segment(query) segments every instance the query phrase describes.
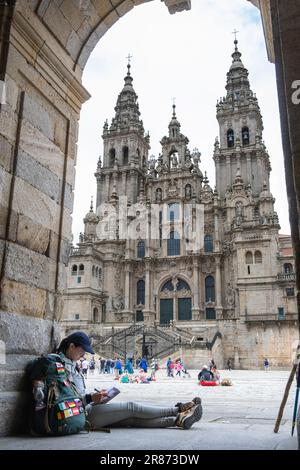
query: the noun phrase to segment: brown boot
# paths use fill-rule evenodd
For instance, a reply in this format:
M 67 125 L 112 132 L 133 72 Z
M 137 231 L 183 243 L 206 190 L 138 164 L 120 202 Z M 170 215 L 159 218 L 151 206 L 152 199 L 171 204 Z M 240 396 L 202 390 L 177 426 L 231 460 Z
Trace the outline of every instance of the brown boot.
M 183 429 L 190 429 L 193 424 L 201 419 L 202 415 L 202 408 L 201 404 L 197 404 L 192 408 L 184 412 L 178 414 L 175 423 L 175 425 Z
M 179 408 L 179 413 L 184 412 L 191 409 L 194 406 L 198 404 L 201 404 L 201 400 L 200 397 L 194 397 L 192 401 L 184 403 L 180 402 L 179 402 L 174 406 Z

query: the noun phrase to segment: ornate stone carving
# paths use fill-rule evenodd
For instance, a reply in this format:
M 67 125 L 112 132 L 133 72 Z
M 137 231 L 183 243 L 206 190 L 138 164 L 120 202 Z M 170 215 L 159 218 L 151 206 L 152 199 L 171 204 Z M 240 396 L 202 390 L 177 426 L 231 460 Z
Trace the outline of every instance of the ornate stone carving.
M 124 309 L 124 301 L 122 293 L 120 292 L 113 298 L 112 299 L 112 307 L 114 311 L 119 311 Z
M 229 283 L 226 292 L 226 299 L 228 306 L 232 307 L 235 306 L 235 292 L 233 288 L 232 288 L 230 284 Z

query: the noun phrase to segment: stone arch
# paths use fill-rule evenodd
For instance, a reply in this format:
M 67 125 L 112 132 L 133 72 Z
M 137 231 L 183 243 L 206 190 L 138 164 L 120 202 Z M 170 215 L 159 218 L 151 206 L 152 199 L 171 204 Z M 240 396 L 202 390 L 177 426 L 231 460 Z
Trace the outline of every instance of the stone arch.
M 99 323 L 100 321 L 100 311 L 98 307 L 93 307 L 93 316 L 92 316 L 94 324 L 95 323 Z
M 1 50 L 1 63 L 0 80 L 4 81 L 8 60 L 10 33 L 17 55 L 11 55 L 10 69 L 14 74 L 12 84 L 16 98 L 15 127 L 17 131 L 12 137 L 11 142 L 5 142 L 5 159 L 18 145 L 18 131 L 21 127 L 24 112 L 31 114 L 31 118 L 41 117 L 39 125 L 33 126 L 37 138 L 32 144 L 37 154 L 39 137 L 42 148 L 46 149 L 44 158 L 46 162 L 56 162 L 63 189 L 67 183 L 73 184 L 72 173 L 76 152 L 77 122 L 82 104 L 89 98 L 89 94 L 81 84 L 81 74 L 88 58 L 94 47 L 106 31 L 123 15 L 136 5 L 146 2 L 148 0 L 120 0 L 117 7 L 114 2 L 93 2 L 83 0 L 71 3 L 67 0 L 52 3 L 47 0 L 26 2 L 18 1 L 14 8 L 14 2 L 3 2 L 4 13 L 1 17 L 1 29 L 4 33 L 4 46 Z M 294 240 L 299 240 L 297 200 L 300 190 L 300 184 L 297 159 L 293 154 L 298 145 L 298 129 L 292 124 L 299 121 L 299 106 L 290 103 L 290 98 L 287 94 L 292 84 L 291 77 L 297 75 L 297 66 L 293 60 L 299 52 L 297 41 L 293 41 L 295 48 L 287 47 L 295 33 L 295 26 L 287 19 L 291 9 L 288 5 L 282 8 L 278 5 L 278 16 L 283 26 L 274 41 L 282 46 L 277 59 L 281 114 L 283 119 L 285 139 L 284 152 L 286 161 L 290 210 Z M 37 248 L 26 253 L 28 257 L 28 265 L 36 266 L 41 261 L 40 274 L 50 272 L 47 281 L 41 276 L 35 276 L 34 282 L 38 279 L 39 285 L 31 287 L 29 277 L 24 276 L 24 286 L 30 286 L 32 297 L 40 288 L 44 292 L 49 291 L 49 286 L 59 286 L 59 260 L 64 259 L 67 255 L 63 248 L 71 232 L 68 216 L 64 214 L 64 208 L 55 203 L 55 223 L 51 220 L 50 226 L 41 223 L 42 230 L 52 231 L 54 225 L 58 233 L 53 231 L 50 250 L 56 252 L 50 269 L 42 257 L 43 253 Z M 18 247 L 18 240 L 12 245 L 8 236 L 12 217 L 14 217 L 12 202 L 6 203 L 6 195 L 12 201 L 15 195 L 13 187 L 5 189 L 4 207 L 9 215 L 4 223 L 4 243 L 12 250 Z M 44 336 L 43 349 L 33 349 L 38 354 L 52 349 L 53 329 L 49 330 L 45 322 L 34 323 L 34 314 L 30 320 Z M 190 0 L 164 0 L 170 11 L 190 6 Z M 54 128 L 43 104 L 47 100 L 53 104 L 53 113 L 57 113 L 59 120 Z M 272 30 L 272 19 L 269 14 L 269 24 L 266 28 L 266 35 L 269 40 L 269 57 L 274 58 Z M 42 318 L 59 318 L 50 302 L 44 302 L 48 310 L 41 309 Z M 38 92 L 43 83 L 45 88 L 39 102 L 32 91 L 34 89 Z M 5 287 L 5 268 L 10 266 L 5 266 L 3 261 L 0 283 Z M 24 44 L 17 50 L 16 31 Z M 22 197 L 27 195 L 23 186 L 19 192 Z M 16 317 L 15 321 L 18 329 L 22 323 Z M 23 247 L 19 246 L 19 251 L 16 255 L 24 253 Z M 57 150 L 52 143 L 56 138 L 58 143 Z M 57 17 L 59 21 L 50 23 L 53 17 Z M 14 118 L 10 118 L 8 124 L 9 128 Z M 52 269 L 55 262 L 58 269 Z M 21 356 L 18 364 L 22 367 Z M 29 71 L 28 81 L 24 81 Z M 23 56 L 25 49 L 27 61 Z M 22 313 L 16 309 L 11 312 Z M 49 12 L 48 8 L 52 9 L 52 16 Z M 63 21 L 66 27 L 60 27 Z M 49 345 L 45 340 L 49 336 Z M 59 203 L 63 204 L 63 196 Z M 1 427 L 2 433 L 7 431 Z M 12 20 L 15 24 L 11 29 Z M 263 15 L 268 15 L 264 9 Z M 257 0 L 251 2 L 258 4 Z M 3 260 L 6 254 L 4 250 Z
M 169 324 L 172 320 L 184 321 L 188 321 L 192 320 L 192 302 L 193 294 L 189 282 L 183 279 L 183 276 L 181 274 L 171 277 L 169 274 L 164 281 L 160 284 L 160 288 L 158 292 L 158 316 L 161 324 Z

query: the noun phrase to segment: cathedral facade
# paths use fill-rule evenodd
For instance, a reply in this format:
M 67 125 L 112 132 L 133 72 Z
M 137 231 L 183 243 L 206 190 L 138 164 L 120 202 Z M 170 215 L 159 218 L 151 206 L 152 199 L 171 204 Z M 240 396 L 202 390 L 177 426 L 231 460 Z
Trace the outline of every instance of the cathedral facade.
M 220 132 L 214 143 L 215 189 L 211 187 L 205 172 L 201 171 L 201 153 L 196 149 L 190 151 L 188 138 L 182 133 L 174 104 L 167 135 L 161 139 L 162 150 L 158 157 L 149 156 L 150 140 L 144 130 L 129 65 L 123 89 L 119 95 L 111 125 L 105 122 L 103 130 L 103 161 L 99 159 L 95 175 L 97 184 L 96 211 L 92 205 L 84 220 L 84 231 L 76 248 L 72 248 L 68 270 L 68 289 L 65 296 L 62 328 L 68 332 L 80 328 L 90 333 L 100 353 L 105 354 L 104 344 L 111 344 L 110 354 L 126 355 L 130 344 L 131 354 L 154 356 L 162 358 L 170 354 L 182 355 L 189 366 L 196 367 L 213 355 L 221 368 L 230 358 L 237 368 L 259 367 L 266 356 L 274 367 L 290 367 L 292 347 L 298 336 L 294 260 L 290 236 L 279 235 L 280 226 L 270 187 L 270 159 L 263 141 L 263 123 L 258 101 L 250 86 L 247 69 L 243 65 L 236 40 L 230 69 L 227 75 L 226 96 L 217 102 L 217 116 Z

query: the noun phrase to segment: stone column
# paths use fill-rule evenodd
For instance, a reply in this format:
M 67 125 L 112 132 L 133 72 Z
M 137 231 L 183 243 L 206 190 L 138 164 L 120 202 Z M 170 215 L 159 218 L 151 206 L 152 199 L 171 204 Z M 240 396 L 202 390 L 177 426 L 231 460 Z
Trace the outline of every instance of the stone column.
M 252 179 L 251 162 L 251 154 L 249 153 L 248 152 L 246 157 L 247 173 L 247 184 L 250 184 L 252 187 Z
M 105 178 L 106 188 L 106 196 L 107 202 L 109 201 L 110 197 L 109 191 L 110 187 L 109 189 L 110 176 L 108 173 Z
M 231 163 L 231 156 L 227 155 L 226 158 L 226 185 L 231 187 Z
M 200 315 L 199 306 L 199 293 L 200 289 L 199 280 L 199 268 L 198 259 L 194 259 L 193 262 L 193 281 L 194 299 L 192 311 L 192 319 L 195 320 L 199 320 L 199 313 Z
M 134 312 L 132 310 L 132 305 L 131 298 L 132 294 L 131 277 L 132 272 L 131 271 L 131 267 L 129 263 L 128 262 L 125 266 L 125 296 L 124 303 L 125 303 L 123 312 L 123 316 L 126 321 L 132 321 L 133 319 Z
M 215 260 L 216 266 L 215 282 L 216 298 L 216 316 L 218 320 L 221 317 L 223 308 L 222 309 L 221 284 L 221 278 L 220 263 L 220 259 L 218 256 Z
M 215 233 L 214 250 L 215 252 L 219 252 L 220 250 L 220 244 L 219 225 L 219 217 L 218 210 L 219 209 L 215 208 L 214 213 L 214 221 Z
M 153 326 L 155 319 L 155 312 L 153 307 L 152 294 L 151 270 L 151 264 L 150 260 L 146 260 L 145 263 L 145 308 L 143 314 L 144 312 L 144 322 L 147 324 L 152 324 Z

